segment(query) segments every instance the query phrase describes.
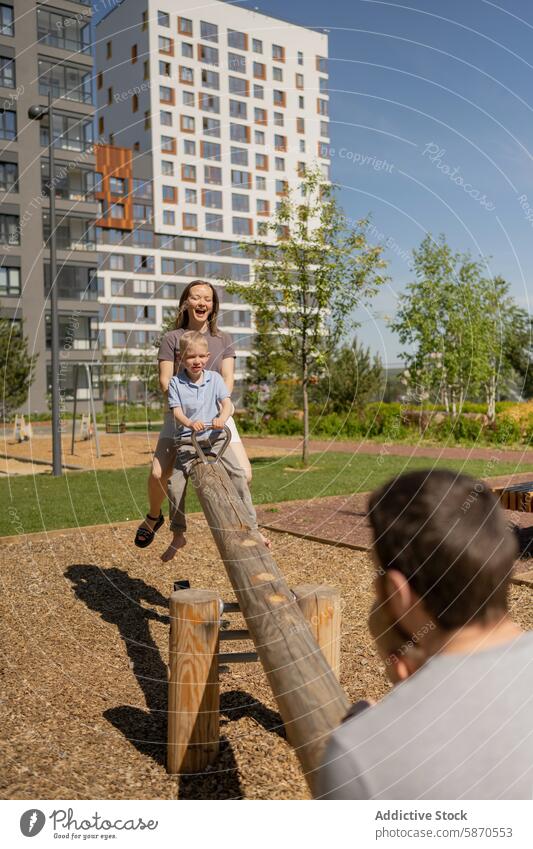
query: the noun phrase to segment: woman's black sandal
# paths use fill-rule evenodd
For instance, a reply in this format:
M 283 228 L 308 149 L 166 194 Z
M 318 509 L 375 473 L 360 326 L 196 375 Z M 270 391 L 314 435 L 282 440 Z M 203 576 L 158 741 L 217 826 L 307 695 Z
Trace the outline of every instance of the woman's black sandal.
M 155 534 L 164 523 L 164 517 L 162 513 L 156 518 L 147 514 L 146 518 L 156 523 L 153 528 L 153 530 L 143 527 L 139 527 L 137 530 L 134 541 L 136 546 L 140 548 L 146 548 L 151 544 L 154 538 Z

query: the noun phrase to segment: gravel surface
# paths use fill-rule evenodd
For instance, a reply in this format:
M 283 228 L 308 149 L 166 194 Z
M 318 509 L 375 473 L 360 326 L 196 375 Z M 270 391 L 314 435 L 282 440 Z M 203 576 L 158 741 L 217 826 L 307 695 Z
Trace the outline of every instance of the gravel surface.
M 165 741 L 166 667 L 168 656 L 167 600 L 174 579 L 189 578 L 193 586 L 219 589 L 225 600 L 232 598 L 226 576 L 202 518 L 192 518 L 188 547 L 173 563 L 162 565 L 158 558 L 169 532 L 163 529 L 151 547 L 141 552 L 131 545 L 135 524 L 55 533 L 49 537 L 25 538 L 4 545 L 1 556 L 2 650 L 4 657 L 1 711 L 3 746 L 1 789 L 3 798 L 83 799 L 88 798 L 206 798 L 303 799 L 309 796 L 296 758 L 285 741 L 266 680 L 259 665 L 234 666 L 222 673 L 221 754 L 213 768 L 203 776 L 169 777 L 164 768 Z M 371 598 L 372 568 L 367 554 L 306 541 L 283 534 L 272 534 L 274 554 L 290 585 L 306 582 L 324 583 L 341 588 L 343 602 L 342 683 L 350 699 L 379 698 L 390 688 L 366 630 L 366 617 Z M 525 627 L 533 628 L 532 590 L 523 585 L 512 588 L 513 613 Z

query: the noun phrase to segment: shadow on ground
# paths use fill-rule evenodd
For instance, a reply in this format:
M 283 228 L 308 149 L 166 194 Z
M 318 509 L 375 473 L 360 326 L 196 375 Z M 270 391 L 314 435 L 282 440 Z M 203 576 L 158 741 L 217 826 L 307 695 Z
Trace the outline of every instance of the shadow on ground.
M 125 645 L 130 661 L 130 667 L 144 695 L 147 710 L 129 705 L 122 705 L 104 711 L 103 715 L 141 754 L 149 756 L 164 769 L 166 757 L 167 667 L 150 632 L 150 621 L 169 623 L 169 616 L 152 609 L 159 606 L 168 611 L 168 599 L 152 586 L 116 567 L 105 569 L 93 564 L 73 564 L 66 569 L 65 575 L 72 584 L 77 597 L 106 621 L 116 626 Z M 209 769 L 200 774 L 179 776 L 179 799 L 237 799 L 243 796 L 233 749 L 228 738 L 222 735 L 219 754 Z M 221 694 L 221 731 L 244 717 L 250 717 L 267 731 L 285 737 L 281 716 L 240 689 Z

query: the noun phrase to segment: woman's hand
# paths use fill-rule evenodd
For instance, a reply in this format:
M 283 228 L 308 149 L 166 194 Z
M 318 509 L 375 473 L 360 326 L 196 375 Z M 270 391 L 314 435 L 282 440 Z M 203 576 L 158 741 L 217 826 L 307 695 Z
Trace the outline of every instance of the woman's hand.
M 227 420 L 226 418 L 222 417 L 217 417 L 212 420 L 212 426 L 214 429 L 218 429 L 222 430 Z

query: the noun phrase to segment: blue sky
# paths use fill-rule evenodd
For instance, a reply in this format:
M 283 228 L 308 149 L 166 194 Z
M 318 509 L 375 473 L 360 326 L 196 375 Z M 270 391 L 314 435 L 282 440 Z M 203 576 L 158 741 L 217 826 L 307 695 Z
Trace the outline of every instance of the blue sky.
M 409 266 L 411 249 L 421 242 L 426 233 L 445 233 L 453 248 L 487 258 L 487 274 L 501 274 L 510 282 L 517 302 L 529 309 L 528 290 L 532 291 L 533 229 L 533 6 L 530 0 L 446 0 L 386 0 L 292 0 L 254 0 L 237 4 L 310 27 L 329 30 L 332 166 L 332 179 L 341 186 L 341 201 L 349 217 L 356 219 L 372 213 L 374 232 L 388 246 L 391 282 L 374 301 L 370 311 L 361 311 L 358 335 L 390 365 L 397 364 L 400 344 L 388 328 L 389 317 L 395 314 L 398 294 L 412 277 Z M 197 0 L 205 9 L 210 0 Z

